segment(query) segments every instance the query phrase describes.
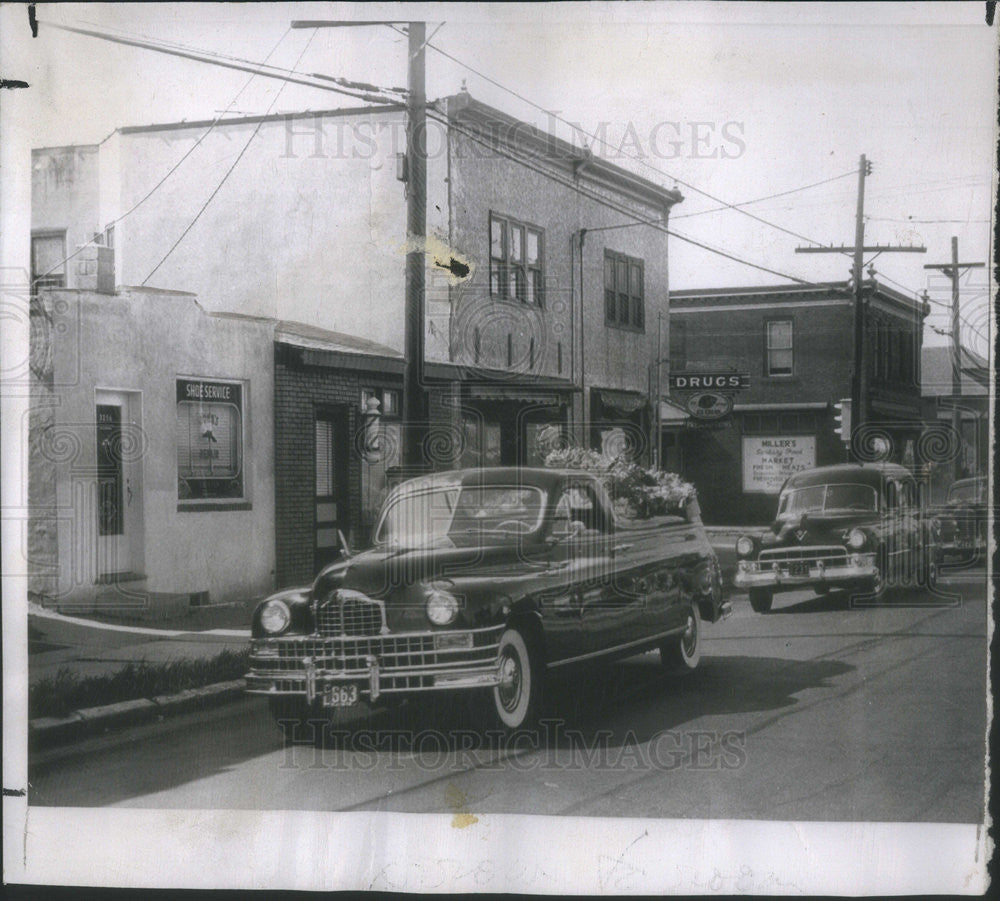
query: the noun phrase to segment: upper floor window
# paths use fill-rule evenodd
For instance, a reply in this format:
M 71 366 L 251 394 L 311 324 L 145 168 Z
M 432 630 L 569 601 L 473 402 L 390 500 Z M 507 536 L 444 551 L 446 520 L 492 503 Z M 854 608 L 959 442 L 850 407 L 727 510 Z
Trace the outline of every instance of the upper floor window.
M 644 330 L 644 268 L 643 261 L 623 254 L 605 250 L 604 276 L 606 324 L 640 331 Z
M 543 231 L 530 225 L 490 213 L 490 290 L 492 296 L 539 306 L 543 303 Z
M 792 320 L 771 320 L 766 323 L 766 376 L 784 376 L 791 375 L 793 371 L 793 325 Z
M 60 288 L 66 286 L 65 233 L 34 234 L 31 239 L 31 281 L 33 292 L 43 288 L 55 287 Z

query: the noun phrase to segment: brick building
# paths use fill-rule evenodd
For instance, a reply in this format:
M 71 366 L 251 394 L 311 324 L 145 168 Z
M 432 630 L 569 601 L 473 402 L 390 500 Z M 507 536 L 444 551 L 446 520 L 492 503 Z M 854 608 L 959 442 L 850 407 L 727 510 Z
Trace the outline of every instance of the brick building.
M 849 452 L 837 432 L 835 404 L 851 395 L 854 319 L 852 294 L 847 283 L 830 283 L 815 287 L 791 286 L 673 292 L 671 296 L 670 365 L 671 374 L 727 371 L 749 375 L 749 387 L 730 392 L 733 414 L 699 429 L 698 419 L 667 417 L 665 441 L 684 475 L 696 484 L 706 521 L 722 523 L 765 522 L 774 514 L 774 501 L 784 479 L 798 469 L 846 461 Z M 926 306 L 875 281 L 866 281 L 863 323 L 867 382 L 864 432 L 854 435 L 857 452 L 911 462 L 922 430 L 919 365 Z M 683 406 L 691 391 L 672 391 L 672 407 Z

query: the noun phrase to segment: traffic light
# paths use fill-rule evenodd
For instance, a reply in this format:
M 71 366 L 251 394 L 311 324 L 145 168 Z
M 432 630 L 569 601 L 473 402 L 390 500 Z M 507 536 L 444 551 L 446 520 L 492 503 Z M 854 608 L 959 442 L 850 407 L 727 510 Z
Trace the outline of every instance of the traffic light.
M 845 398 L 834 404 L 834 412 L 835 430 L 844 443 L 850 443 L 852 427 L 851 424 L 851 399 Z

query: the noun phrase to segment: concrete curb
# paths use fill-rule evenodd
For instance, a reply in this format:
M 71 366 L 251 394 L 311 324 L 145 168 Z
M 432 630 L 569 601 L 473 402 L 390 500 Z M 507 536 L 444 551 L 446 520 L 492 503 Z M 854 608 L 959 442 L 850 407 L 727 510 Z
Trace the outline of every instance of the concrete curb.
M 163 717 L 221 704 L 244 697 L 245 683 L 242 678 L 187 690 L 171 695 L 163 695 L 150 699 L 137 699 L 74 711 L 65 717 L 41 717 L 29 721 L 29 745 L 35 749 L 74 741 L 113 729 L 155 721 Z

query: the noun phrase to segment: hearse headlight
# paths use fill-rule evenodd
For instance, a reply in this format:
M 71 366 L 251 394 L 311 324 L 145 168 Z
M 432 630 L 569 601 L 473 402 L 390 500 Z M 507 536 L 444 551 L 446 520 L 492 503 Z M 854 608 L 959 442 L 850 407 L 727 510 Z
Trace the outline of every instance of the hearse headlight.
M 737 555 L 744 558 L 751 556 L 754 551 L 754 542 L 752 538 L 748 536 L 742 536 L 737 539 L 735 547 Z
M 284 601 L 277 599 L 272 599 L 264 602 L 259 614 L 258 620 L 263 631 L 268 634 L 273 635 L 279 634 L 289 627 L 291 619 L 290 609 Z
M 442 626 L 449 625 L 457 618 L 460 606 L 458 599 L 450 592 L 440 587 L 431 586 L 429 590 L 426 608 L 427 617 L 435 625 Z
M 850 530 L 847 536 L 847 546 L 853 550 L 860 550 L 865 547 L 867 540 L 867 536 L 861 529 L 855 528 Z

